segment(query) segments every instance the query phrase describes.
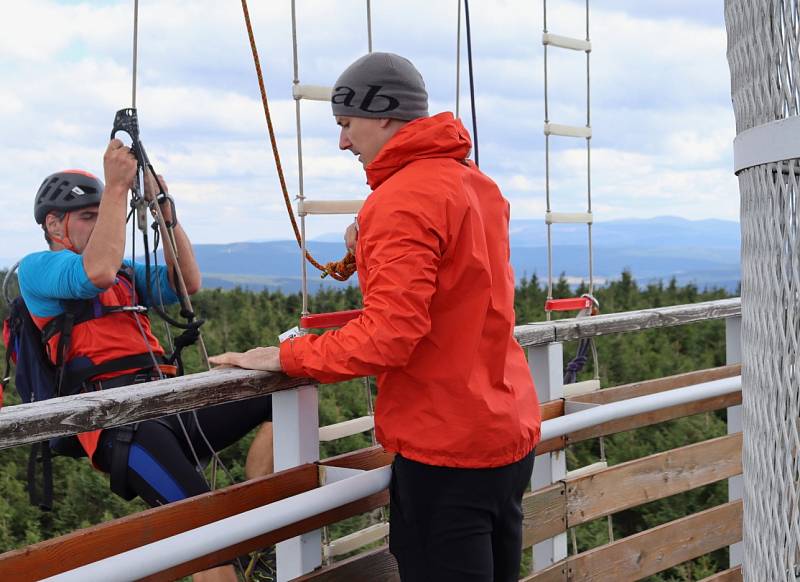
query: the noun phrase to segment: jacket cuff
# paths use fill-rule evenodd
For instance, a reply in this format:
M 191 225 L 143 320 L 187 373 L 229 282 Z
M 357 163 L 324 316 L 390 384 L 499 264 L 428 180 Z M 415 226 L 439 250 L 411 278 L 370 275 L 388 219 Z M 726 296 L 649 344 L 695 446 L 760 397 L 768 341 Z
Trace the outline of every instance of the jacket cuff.
M 290 338 L 280 344 L 280 350 L 279 354 L 281 367 L 284 373 L 289 376 L 303 376 L 303 370 L 295 355 L 294 348 L 294 338 Z

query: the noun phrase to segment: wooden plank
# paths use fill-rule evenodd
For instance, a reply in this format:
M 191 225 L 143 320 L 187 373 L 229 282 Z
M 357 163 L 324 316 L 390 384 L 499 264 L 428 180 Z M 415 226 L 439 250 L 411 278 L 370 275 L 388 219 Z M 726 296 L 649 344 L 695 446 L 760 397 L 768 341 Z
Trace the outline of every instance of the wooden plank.
M 389 522 L 380 522 L 335 539 L 329 542 L 327 548 L 323 548 L 326 556 L 333 557 L 340 556 L 351 552 L 369 544 L 381 541 L 389 535 Z
M 298 215 L 325 215 L 350 214 L 357 215 L 364 203 L 364 199 L 346 200 L 312 200 L 304 199 L 298 201 Z
M 148 582 L 169 582 L 225 562 L 254 550 L 271 546 L 279 542 L 319 528 L 324 525 L 337 522 L 352 516 L 367 512 L 388 504 L 388 490 L 376 494 L 331 510 L 272 532 L 246 541 L 180 565 L 153 576 L 145 578 Z
M 523 498 L 523 548 L 527 548 L 538 542 L 552 537 L 566 530 L 566 499 L 564 483 L 557 483 L 550 486 L 525 494 Z
M 559 417 L 564 415 L 564 399 L 559 399 L 557 400 L 550 401 L 540 404 L 541 420 L 543 421 Z
M 596 582 L 612 580 L 619 582 L 639 580 L 679 564 L 740 541 L 742 536 L 742 501 L 738 500 L 662 525 L 574 556 L 526 579 L 527 582 L 548 582 L 567 579 L 571 582 L 589 581 Z M 557 577 L 563 569 L 567 571 L 568 578 Z
M 637 382 L 604 389 L 591 393 L 569 398 L 569 402 L 575 402 L 599 404 L 605 404 L 642 396 L 649 395 L 669 390 L 736 376 L 741 374 L 741 364 L 730 365 L 685 373 L 662 378 Z
M 582 395 L 595 392 L 601 389 L 600 379 L 592 379 L 579 382 L 575 382 L 570 384 L 565 384 L 563 387 L 564 393 L 564 397 L 568 399 L 573 399 Z
M 331 466 L 356 469 L 369 470 L 379 468 L 391 464 L 394 458 L 394 453 L 388 452 L 379 445 L 327 458 L 319 462 L 319 465 Z
M 536 446 L 536 454 L 537 456 L 559 450 L 563 450 L 567 444 L 567 440 L 566 436 L 562 436 L 542 441 Z
M 660 499 L 741 474 L 742 470 L 741 452 L 742 434 L 738 433 L 679 448 L 623 463 L 586 476 L 566 480 L 567 527 L 571 527 L 651 501 Z
M 522 347 L 542 345 L 556 341 L 568 341 L 591 337 L 687 324 L 701 321 L 719 319 L 741 315 L 741 298 L 733 298 L 692 304 L 601 315 L 577 319 L 568 319 L 515 326 L 515 337 Z
M 262 505 L 316 488 L 318 484 L 318 468 L 313 463 L 298 467 L 148 510 L 58 537 L 0 555 L 0 580 L 40 579 L 102 559 Z
M 400 582 L 396 561 L 385 545 L 369 552 L 350 558 L 308 574 L 294 579 L 293 582 Z
M 630 430 L 696 414 L 717 410 L 741 404 L 741 392 L 735 393 L 670 407 L 659 410 L 605 423 L 568 434 L 566 438 L 568 443 L 572 443 Z
M 703 579 L 699 582 L 742 582 L 743 578 L 741 570 L 741 566 L 737 566 L 737 567 L 723 571 Z
M 570 582 L 572 578 L 569 578 L 568 563 L 563 561 L 521 579 L 520 582 Z
M 256 397 L 309 384 L 309 379 L 289 378 L 282 374 L 244 370 L 236 368 L 225 368 L 197 374 L 47 400 L 39 402 L 5 407 L 0 410 L 0 449 L 27 444 L 59 436 L 70 435 L 99 428 L 118 426 L 161 417 L 179 412 Z

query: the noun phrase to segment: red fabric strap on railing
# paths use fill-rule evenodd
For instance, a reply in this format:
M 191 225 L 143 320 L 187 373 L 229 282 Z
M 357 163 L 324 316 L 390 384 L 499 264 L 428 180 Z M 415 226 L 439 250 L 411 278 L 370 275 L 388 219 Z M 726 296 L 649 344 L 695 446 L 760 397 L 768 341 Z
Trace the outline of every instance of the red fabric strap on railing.
M 357 317 L 362 313 L 361 309 L 336 312 L 313 314 L 301 317 L 299 327 L 302 329 L 316 329 L 340 327 L 349 321 Z
M 556 299 L 546 300 L 545 307 L 545 311 L 571 311 L 589 309 L 592 307 L 592 300 L 588 297 L 580 297 L 576 298 Z

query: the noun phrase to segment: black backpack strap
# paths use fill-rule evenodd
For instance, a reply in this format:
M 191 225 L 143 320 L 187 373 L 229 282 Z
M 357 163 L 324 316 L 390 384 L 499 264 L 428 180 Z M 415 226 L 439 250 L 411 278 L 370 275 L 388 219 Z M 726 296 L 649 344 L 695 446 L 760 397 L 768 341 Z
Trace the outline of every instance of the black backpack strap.
M 53 495 L 52 455 L 48 441 L 33 443 L 29 456 L 27 472 L 28 474 L 28 490 L 30 503 L 46 511 L 52 511 Z M 42 486 L 41 498 L 37 486 L 37 467 L 39 462 L 41 462 Z
M 57 345 L 57 352 L 55 365 L 57 370 L 57 382 L 55 396 L 62 396 L 62 388 L 64 385 L 66 366 L 64 364 L 64 359 L 71 342 L 72 331 L 74 326 L 75 314 L 71 312 L 65 312 L 62 319 L 61 333 Z

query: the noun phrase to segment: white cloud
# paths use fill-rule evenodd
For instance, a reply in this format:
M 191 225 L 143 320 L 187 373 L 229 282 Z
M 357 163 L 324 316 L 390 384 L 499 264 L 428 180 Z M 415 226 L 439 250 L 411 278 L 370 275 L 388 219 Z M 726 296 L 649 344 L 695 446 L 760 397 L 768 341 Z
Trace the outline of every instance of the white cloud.
M 737 218 L 737 185 L 730 171 L 733 128 L 722 16 L 704 10 L 699 17 L 691 2 L 678 5 L 622 2 L 592 7 L 592 51 L 593 201 L 598 219 L 675 214 L 692 218 Z M 152 0 L 141 4 L 138 97 L 142 134 L 151 157 L 167 177 L 180 204 L 181 218 L 198 243 L 292 236 L 284 213 L 240 5 L 213 1 Z M 67 167 L 83 167 L 102 174 L 102 154 L 115 110 L 130 105 L 132 8 L 129 1 L 88 2 L 32 0 L 16 4 L 0 35 L 0 172 L 0 212 L 20 254 L 41 247 L 41 236 L 29 216 L 33 194 L 46 174 Z M 541 218 L 544 211 L 543 71 L 540 5 L 523 0 L 474 3 L 472 17 L 481 166 L 505 190 L 515 218 Z M 400 52 L 412 58 L 426 78 L 433 111 L 455 107 L 456 3 L 410 0 L 401 7 L 373 2 L 374 49 Z M 366 23 L 363 0 L 304 0 L 297 3 L 300 77 L 306 83 L 330 84 L 346 64 L 366 50 Z M 298 177 L 292 78 L 292 35 L 288 2 L 250 2 L 250 7 L 289 192 L 296 195 Z M 349 153 L 337 150 L 337 130 L 324 103 L 302 103 L 305 192 L 310 197 L 341 198 L 362 197 L 368 192 L 360 166 Z M 552 50 L 550 116 L 555 122 L 584 124 L 585 63 L 583 54 Z M 575 140 L 553 140 L 551 185 L 554 209 L 573 210 L 585 204 L 585 147 Z M 583 35 L 583 1 L 551 3 L 548 29 L 559 34 Z M 465 39 L 462 31 L 461 111 L 466 126 L 471 129 Z M 314 218 L 309 230 L 318 234 L 344 228 L 350 218 Z

